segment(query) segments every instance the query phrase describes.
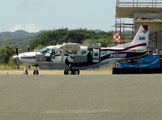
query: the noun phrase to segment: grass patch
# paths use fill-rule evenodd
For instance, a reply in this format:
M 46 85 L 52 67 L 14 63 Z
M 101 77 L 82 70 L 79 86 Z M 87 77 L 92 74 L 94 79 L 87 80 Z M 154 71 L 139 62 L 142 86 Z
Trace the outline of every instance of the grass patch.
M 20 65 L 19 69 L 18 69 L 16 65 L 0 65 L 0 70 L 22 70 L 24 69 L 24 66 L 22 65 Z
M 0 70 L 20 70 L 24 70 L 24 65 L 20 65 L 19 69 L 18 69 L 16 65 L 10 65 L 12 66 L 8 65 L 0 65 Z M 103 71 L 101 70 L 112 70 L 112 66 L 106 66 L 108 67 L 98 68 L 100 69 L 97 68 L 93 70 L 98 70 L 96 69 Z M 36 68 L 33 66 L 29 67 L 31 68 L 26 68 L 29 70 L 33 70 Z M 49 70 L 51 70 L 50 68 Z M 38 69 L 39 71 L 39 68 Z

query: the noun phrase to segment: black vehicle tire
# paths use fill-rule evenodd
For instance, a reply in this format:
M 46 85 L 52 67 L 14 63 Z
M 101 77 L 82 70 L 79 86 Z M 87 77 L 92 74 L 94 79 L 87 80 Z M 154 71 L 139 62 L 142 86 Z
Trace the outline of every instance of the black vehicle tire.
M 74 69 L 73 72 L 74 75 L 79 75 L 80 73 L 81 72 L 77 69 Z

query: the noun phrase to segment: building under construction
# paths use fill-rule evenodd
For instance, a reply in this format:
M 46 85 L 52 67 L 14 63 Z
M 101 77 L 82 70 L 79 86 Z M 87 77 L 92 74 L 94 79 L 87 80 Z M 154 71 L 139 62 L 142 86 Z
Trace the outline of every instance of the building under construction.
M 124 29 L 127 28 L 131 28 L 132 32 L 132 34 L 135 34 L 138 29 L 141 26 L 139 25 L 147 24 L 149 27 L 150 34 L 149 39 L 150 39 L 149 44 L 149 50 L 152 51 L 156 49 L 158 49 L 158 51 L 162 51 L 162 0 L 116 0 L 116 14 L 115 29 L 116 31 L 120 31 L 121 35 L 121 36 L 124 40 Z M 121 21 L 121 19 L 125 19 L 128 18 L 133 19 L 133 22 L 131 23 L 125 23 Z
M 125 31 L 123 31 L 127 28 L 131 28 L 132 32 L 132 37 L 133 37 L 141 25 L 148 25 L 148 28 L 150 32 L 149 39 L 149 43 L 148 47 L 149 49 L 150 55 L 143 58 L 136 59 L 131 61 L 127 61 L 119 62 L 117 66 L 117 68 L 113 68 L 113 74 L 143 74 L 162 73 L 162 0 L 116 0 L 116 16 L 115 27 L 115 31 L 120 33 L 122 40 L 126 41 L 125 40 L 124 37 Z M 128 18 L 132 19 L 132 23 L 126 23 L 120 20 L 128 19 Z M 160 54 L 156 55 L 152 55 L 152 51 L 156 51 L 155 50 L 159 52 Z

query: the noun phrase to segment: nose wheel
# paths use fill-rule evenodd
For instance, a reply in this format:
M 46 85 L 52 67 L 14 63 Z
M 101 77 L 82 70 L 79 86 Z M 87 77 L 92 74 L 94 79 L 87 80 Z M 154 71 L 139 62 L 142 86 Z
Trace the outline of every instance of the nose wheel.
M 64 71 L 64 75 L 79 75 L 80 73 L 81 72 L 77 69 L 65 69 Z
M 24 75 L 28 75 L 28 70 L 26 68 L 23 73 Z
M 24 70 L 23 73 L 24 75 L 28 75 L 28 73 L 27 66 L 24 66 Z

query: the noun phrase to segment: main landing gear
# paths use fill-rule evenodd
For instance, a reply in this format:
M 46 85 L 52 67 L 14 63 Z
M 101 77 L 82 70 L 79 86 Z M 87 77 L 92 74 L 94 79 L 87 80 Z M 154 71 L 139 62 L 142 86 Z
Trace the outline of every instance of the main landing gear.
M 64 75 L 79 75 L 80 73 L 81 72 L 77 69 L 65 69 L 64 71 Z
M 37 69 L 33 71 L 33 75 L 39 75 L 39 71 Z

